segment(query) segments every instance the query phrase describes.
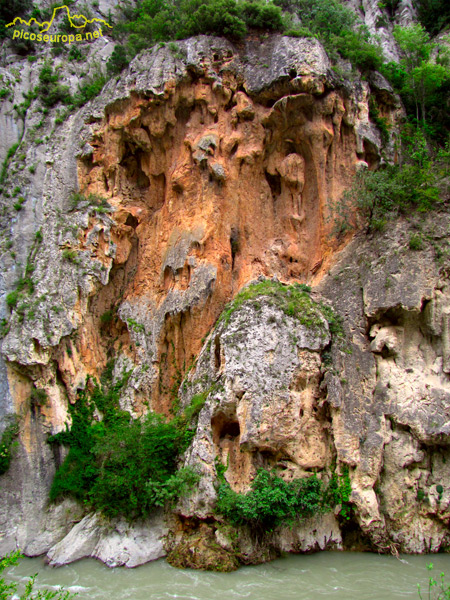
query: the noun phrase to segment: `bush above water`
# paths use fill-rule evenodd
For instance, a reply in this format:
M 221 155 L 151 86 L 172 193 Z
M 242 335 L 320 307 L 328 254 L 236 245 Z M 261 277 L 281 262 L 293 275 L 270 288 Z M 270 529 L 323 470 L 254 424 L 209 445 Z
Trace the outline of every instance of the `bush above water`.
M 69 447 L 69 453 L 56 474 L 50 492 L 50 499 L 54 500 L 69 495 L 110 517 L 123 516 L 130 520 L 148 516 L 154 509 L 174 500 L 189 490 L 199 477 L 190 469 L 177 470 L 177 458 L 186 448 L 192 436 L 188 429 L 177 421 L 167 422 L 163 416 L 151 413 L 140 419 L 132 419 L 128 412 L 119 410 L 119 394 L 130 374 L 125 374 L 120 381 L 108 388 L 95 385 L 90 394 L 81 391 L 75 405 L 69 405 L 72 419 L 71 427 L 49 439 L 49 443 L 60 443 Z M 95 409 L 103 415 L 102 422 L 94 419 Z
M 234 526 L 250 526 L 253 530 L 262 531 L 271 531 L 279 525 L 291 525 L 300 518 L 305 518 L 328 511 L 336 505 L 341 504 L 341 512 L 344 517 L 348 516 L 349 509 L 348 504 L 351 488 L 347 470 L 341 479 L 334 475 L 331 479 L 329 485 L 325 487 L 316 475 L 287 482 L 273 472 L 260 469 L 252 483 L 250 491 L 246 493 L 238 493 L 232 490 L 224 478 L 223 473 L 219 472 L 220 483 L 218 489 L 218 499 L 216 509 L 222 515 Z

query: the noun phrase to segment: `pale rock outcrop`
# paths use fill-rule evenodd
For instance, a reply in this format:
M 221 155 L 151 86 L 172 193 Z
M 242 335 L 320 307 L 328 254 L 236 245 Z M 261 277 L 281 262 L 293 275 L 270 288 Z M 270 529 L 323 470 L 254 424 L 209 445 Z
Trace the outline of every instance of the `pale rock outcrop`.
M 162 514 L 156 514 L 146 521 L 130 524 L 122 519 L 116 519 L 108 520 L 97 514 L 89 514 L 73 527 L 68 534 L 48 551 L 47 560 L 51 566 L 61 566 L 83 558 L 95 558 L 100 560 L 110 567 L 125 566 L 131 568 L 165 556 L 165 551 L 163 545 L 163 538 L 166 532 L 163 520 Z

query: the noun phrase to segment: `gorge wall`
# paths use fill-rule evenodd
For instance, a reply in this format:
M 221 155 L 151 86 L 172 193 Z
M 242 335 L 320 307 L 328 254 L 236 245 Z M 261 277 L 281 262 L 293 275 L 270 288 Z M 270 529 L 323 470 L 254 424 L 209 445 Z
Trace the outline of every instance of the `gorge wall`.
M 338 202 L 359 168 L 375 168 L 386 159 L 396 160 L 395 142 L 402 109 L 388 83 L 380 76 L 350 82 L 336 76 L 319 42 L 273 35 L 263 42 L 248 40 L 239 45 L 205 35 L 141 53 L 120 77 L 108 83 L 100 96 L 56 127 L 55 112 L 46 117 L 47 145 L 34 138 L 35 113 L 31 109 L 24 124 L 24 136 L 2 194 L 2 290 L 10 291 L 19 276 L 32 278 L 10 313 L 3 300 L 4 330 L 0 376 L 0 415 L 19 414 L 19 444 L 8 472 L 0 477 L 0 552 L 19 546 L 29 555 L 47 554 L 51 564 L 59 564 L 94 555 L 108 564 L 133 566 L 169 553 L 175 565 L 201 537 L 205 547 L 195 566 L 211 566 L 215 560 L 257 562 L 280 550 L 299 551 L 331 547 L 413 552 L 435 551 L 448 547 L 448 502 L 449 308 L 446 249 L 449 221 L 446 211 L 423 222 L 397 222 L 387 233 L 336 240 L 333 228 Z M 195 393 L 208 392 L 194 439 L 183 461 L 202 473 L 197 491 L 168 514 L 130 526 L 124 520 L 108 523 L 69 500 L 49 506 L 48 492 L 56 468 L 64 457 L 46 443 L 47 435 L 61 431 L 88 375 L 98 378 L 113 358 L 115 379 L 131 369 L 132 373 L 121 395 L 120 406 L 138 417 L 149 409 L 170 415 L 175 392 L 186 406 Z M 354 512 L 349 522 L 333 512 L 289 530 L 276 531 L 263 549 L 244 536 L 235 544 L 214 514 L 216 461 L 228 466 L 225 477 L 236 491 L 246 491 L 258 467 L 277 467 L 287 480 L 315 472 L 326 480 L 333 468 L 349 468 Z M 246 302 L 213 329 L 227 302 L 251 281 L 312 284 L 313 292 L 303 308 L 310 321 L 290 317 L 266 298 Z M 332 340 L 323 305 L 329 305 L 343 320 L 344 341 Z M 385 141 L 369 117 L 369 95 L 390 126 L 390 139 Z M 414 253 L 407 242 L 414 227 L 423 227 L 427 243 Z M 17 184 L 26 201 L 19 213 L 10 204 Z M 48 402 L 30 402 L 32 389 L 45 390 Z M 33 178 L 21 166 L 38 165 Z

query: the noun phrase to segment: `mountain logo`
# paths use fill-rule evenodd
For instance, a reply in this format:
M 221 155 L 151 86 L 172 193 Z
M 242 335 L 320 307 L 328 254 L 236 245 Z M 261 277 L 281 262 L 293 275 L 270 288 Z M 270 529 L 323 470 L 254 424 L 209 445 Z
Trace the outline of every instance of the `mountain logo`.
M 27 21 L 18 16 L 10 23 L 5 25 L 7 27 L 16 26 L 18 23 L 22 25 L 32 26 L 32 24 L 36 24 L 41 29 L 41 33 L 47 32 L 51 26 L 56 16 L 58 11 L 65 9 L 71 27 L 79 29 L 84 28 L 87 24 L 91 24 L 95 22 L 102 23 L 112 29 L 112 26 L 107 23 L 104 19 L 100 19 L 95 17 L 91 19 L 86 18 L 84 15 L 80 14 L 71 15 L 69 7 L 66 5 L 55 7 L 52 14 L 50 21 L 45 21 L 41 23 L 33 17 Z
M 80 42 L 87 41 L 103 36 L 102 29 L 100 26 L 95 32 L 88 31 L 83 34 L 78 31 L 87 25 L 95 23 L 104 25 L 112 30 L 112 26 L 103 19 L 99 19 L 96 17 L 89 19 L 83 15 L 71 15 L 68 5 L 57 6 L 53 9 L 52 18 L 48 21 L 44 21 L 41 23 L 33 17 L 28 20 L 17 17 L 5 26 L 8 27 L 15 27 L 13 35 L 13 39 L 18 38 L 34 41 L 55 43 L 60 41 L 64 43 Z M 65 11 L 70 26 L 77 30 L 72 34 L 65 34 L 61 33 L 49 35 L 48 32 L 59 11 Z M 36 24 L 40 28 L 40 33 L 29 32 L 17 26 L 24 25 L 31 27 Z

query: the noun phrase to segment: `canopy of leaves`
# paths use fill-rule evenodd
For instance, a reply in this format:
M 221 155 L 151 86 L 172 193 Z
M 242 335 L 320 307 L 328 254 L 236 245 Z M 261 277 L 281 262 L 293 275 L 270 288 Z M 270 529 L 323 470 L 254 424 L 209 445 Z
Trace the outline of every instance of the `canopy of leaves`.
M 1 437 L 0 442 L 0 476 L 8 471 L 11 461 L 13 448 L 16 442 L 14 441 L 19 432 L 19 426 L 16 417 L 13 417 L 4 430 Z
M 249 28 L 267 31 L 282 31 L 284 27 L 281 9 L 270 0 L 266 2 L 259 0 L 245 0 L 238 2 L 234 0 L 179 0 L 175 1 L 167 0 L 142 0 L 137 6 L 133 14 L 128 16 L 127 21 L 118 26 L 118 32 L 129 36 L 128 42 L 129 54 L 133 55 L 137 52 L 158 42 L 181 39 L 200 34 L 209 34 L 223 36 L 236 40 L 242 38 L 247 32 Z
M 6 37 L 8 31 L 5 24 L 12 22 L 15 17 L 20 17 L 29 10 L 31 9 L 32 4 L 32 0 L 2 0 L 0 3 L 0 39 Z

